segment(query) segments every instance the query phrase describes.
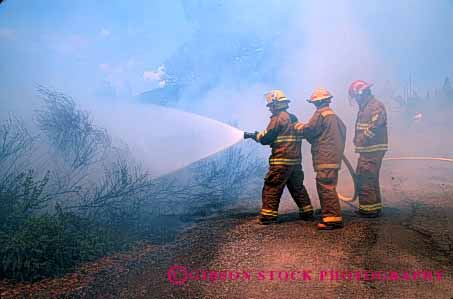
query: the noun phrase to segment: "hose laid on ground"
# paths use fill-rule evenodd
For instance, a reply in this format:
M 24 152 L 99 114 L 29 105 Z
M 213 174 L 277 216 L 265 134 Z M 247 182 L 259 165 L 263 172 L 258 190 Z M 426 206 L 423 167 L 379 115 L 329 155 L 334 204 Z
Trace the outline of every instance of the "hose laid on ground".
M 352 197 L 348 197 L 338 192 L 338 195 L 339 199 L 345 202 L 352 202 L 356 200 L 357 198 L 357 193 L 356 191 L 357 187 L 356 175 L 354 169 L 352 165 L 346 157 L 346 156 L 343 155 L 342 159 L 348 170 L 350 174 L 353 181 L 354 189 Z
M 350 197 L 343 195 L 339 193 L 338 194 L 339 199 L 347 203 L 354 202 L 357 198 L 357 182 L 356 175 L 354 169 L 348 159 L 343 155 L 343 161 L 347 168 L 352 178 L 354 186 L 354 191 L 352 197 Z M 383 161 L 394 161 L 409 160 L 416 161 L 414 160 L 421 161 L 419 160 L 428 161 L 438 161 L 449 162 L 453 163 L 453 158 L 435 157 L 390 157 L 388 158 L 384 158 Z
M 432 160 L 439 161 L 452 162 L 453 164 L 453 158 L 434 157 L 391 157 L 390 158 L 386 158 L 382 159 L 385 161 L 404 160 Z

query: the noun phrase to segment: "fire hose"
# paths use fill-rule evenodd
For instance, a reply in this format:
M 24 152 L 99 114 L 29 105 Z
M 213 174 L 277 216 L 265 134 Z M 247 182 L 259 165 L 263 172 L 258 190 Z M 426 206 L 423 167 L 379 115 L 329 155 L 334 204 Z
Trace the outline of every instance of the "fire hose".
M 338 194 L 339 199 L 347 203 L 354 202 L 357 198 L 357 178 L 354 169 L 348 159 L 343 155 L 343 161 L 351 176 L 352 177 L 354 189 L 353 194 L 351 197 L 349 197 L 339 193 Z M 440 161 L 453 163 L 453 158 L 435 157 L 390 157 L 388 158 L 384 158 L 383 161 L 399 161 L 403 160 L 416 161 Z
M 351 176 L 353 183 L 354 189 L 352 197 L 349 197 L 337 192 L 339 199 L 345 202 L 352 202 L 356 200 L 357 198 L 357 178 L 354 169 L 352 165 L 346 157 L 346 156 L 343 155 L 342 159 Z

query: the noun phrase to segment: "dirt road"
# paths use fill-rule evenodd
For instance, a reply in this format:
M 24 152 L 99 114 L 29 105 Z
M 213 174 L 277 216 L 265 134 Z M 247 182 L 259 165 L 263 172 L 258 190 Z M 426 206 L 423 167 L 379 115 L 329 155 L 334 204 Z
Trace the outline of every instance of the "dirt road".
M 355 217 L 350 208 L 345 207 L 344 214 L 346 225 L 343 230 L 320 232 L 316 230 L 314 224 L 298 220 L 297 214 L 288 209 L 282 213 L 280 225 L 260 226 L 254 223 L 254 215 L 234 212 L 200 222 L 182 235 L 177 241 L 148 256 L 142 268 L 132 273 L 117 295 L 122 298 L 367 298 L 453 298 L 453 186 L 448 180 L 451 174 L 448 168 L 437 170 L 438 176 L 427 179 L 404 181 L 404 173 L 411 170 L 399 166 L 392 169 L 388 167 L 384 174 L 385 216 L 379 219 L 362 219 Z M 385 271 L 387 276 L 394 275 L 388 272 L 395 272 L 400 276 L 396 280 L 382 279 L 367 280 L 363 277 L 355 279 L 329 277 L 331 271 L 350 273 Z M 175 265 L 184 267 L 174 269 L 170 279 L 185 283 L 178 285 L 169 281 L 168 270 Z M 433 272 L 433 279 L 423 278 L 422 273 Z M 209 271 L 225 273 L 209 276 Z M 229 272 L 239 272 L 239 276 L 233 275 Z M 441 273 L 441 278 L 434 275 Z
M 252 215 L 231 215 L 204 221 L 182 235 L 178 241 L 148 256 L 144 266 L 130 275 L 127 282 L 117 295 L 123 298 L 314 298 L 453 298 L 452 235 L 448 228 L 453 212 L 453 208 L 438 208 L 403 198 L 397 207 L 387 208 L 385 217 L 375 220 L 365 220 L 354 217 L 351 212 L 345 211 L 346 229 L 329 232 L 317 232 L 313 224 L 297 220 L 296 213 L 285 215 L 279 225 L 261 226 L 254 224 Z M 344 277 L 337 280 L 329 278 L 329 270 L 350 272 L 361 271 L 376 271 L 399 272 L 399 280 L 357 280 Z M 443 275 L 440 280 L 433 276 L 433 280 L 404 280 L 404 272 L 414 273 L 420 271 L 440 271 Z M 168 271 L 174 264 L 185 267 L 175 269 L 176 274 L 170 277 L 174 282 L 169 282 Z M 203 271 L 227 271 L 225 276 L 210 274 L 203 278 Z M 194 271 L 200 276 L 188 277 L 186 282 L 184 271 Z M 241 273 L 230 276 L 228 271 Z M 433 225 L 428 227 L 426 221 Z

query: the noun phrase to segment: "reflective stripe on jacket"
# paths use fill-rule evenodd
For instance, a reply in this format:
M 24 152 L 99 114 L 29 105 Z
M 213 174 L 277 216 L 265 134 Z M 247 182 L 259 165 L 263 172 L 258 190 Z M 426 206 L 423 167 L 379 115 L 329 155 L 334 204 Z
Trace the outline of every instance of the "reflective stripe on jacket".
M 360 153 L 369 152 L 384 151 L 388 150 L 387 120 L 386 110 L 383 104 L 375 98 L 373 98 L 360 107 L 356 121 L 354 143 L 356 152 Z
M 307 140 L 311 145 L 311 149 L 313 164 L 315 171 L 323 169 L 339 169 L 341 166 L 341 162 L 345 146 L 346 136 L 346 127 L 343 122 L 330 107 L 324 107 L 317 110 L 311 118 L 308 123 L 301 126 L 296 126 L 296 130 L 299 135 Z
M 269 124 L 266 129 L 257 135 L 257 141 L 264 145 L 270 145 L 272 152 L 269 158 L 269 165 L 301 165 L 301 137 L 295 134 L 294 124 L 297 122 L 297 117 L 283 110 L 272 116 Z

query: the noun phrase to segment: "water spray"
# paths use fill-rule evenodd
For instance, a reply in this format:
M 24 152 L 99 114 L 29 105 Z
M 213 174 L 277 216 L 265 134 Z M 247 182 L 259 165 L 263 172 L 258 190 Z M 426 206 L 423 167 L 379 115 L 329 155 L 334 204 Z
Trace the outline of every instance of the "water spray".
M 100 127 L 105 128 L 111 135 L 115 144 L 127 144 L 127 150 L 134 159 L 143 163 L 143 167 L 147 169 L 155 178 L 181 170 L 191 164 L 216 154 L 242 141 L 245 132 L 226 123 L 201 115 L 172 108 L 155 105 L 125 102 L 127 101 L 111 103 L 100 103 L 94 100 L 83 102 L 82 107 L 90 113 Z

